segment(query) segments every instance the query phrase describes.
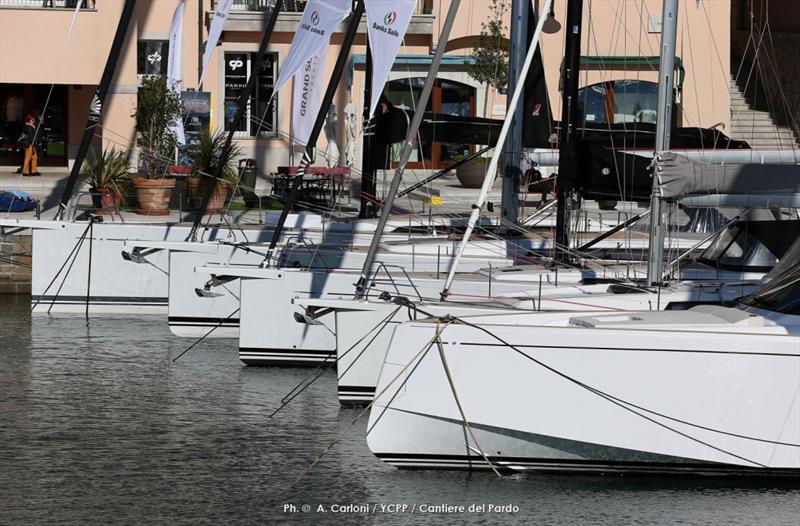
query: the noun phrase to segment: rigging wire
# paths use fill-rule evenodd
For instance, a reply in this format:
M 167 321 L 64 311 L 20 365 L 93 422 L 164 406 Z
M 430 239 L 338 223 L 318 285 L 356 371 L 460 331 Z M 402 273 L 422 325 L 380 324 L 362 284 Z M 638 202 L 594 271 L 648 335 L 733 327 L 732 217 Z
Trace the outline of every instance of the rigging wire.
M 414 361 L 417 361 L 416 368 L 432 346 L 435 340 L 448 325 L 451 322 L 446 322 L 440 327 L 438 325 L 436 333 L 416 354 L 387 384 L 375 397 L 368 405 L 353 418 L 348 426 L 330 443 L 326 446 L 312 462 L 292 483 L 292 487 L 296 487 L 316 466 L 328 452 L 346 436 L 355 425 L 372 407 L 377 399 L 381 396 L 401 377 Z M 407 381 L 411 373 L 409 373 L 409 376 L 405 378 L 400 387 Z

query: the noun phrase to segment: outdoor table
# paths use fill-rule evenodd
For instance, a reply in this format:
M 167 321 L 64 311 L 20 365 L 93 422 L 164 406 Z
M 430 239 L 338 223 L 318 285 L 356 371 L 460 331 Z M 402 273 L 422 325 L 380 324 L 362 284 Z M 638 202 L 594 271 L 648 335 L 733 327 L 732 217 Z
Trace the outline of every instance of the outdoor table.
M 304 174 L 299 191 L 300 200 L 322 200 L 327 202 L 331 207 L 335 206 L 338 192 L 344 189 L 349 182 L 350 176 L 350 168 L 340 166 L 333 167 L 317 166 L 308 166 Z M 283 197 L 288 197 L 294 180 L 297 174 L 298 167 L 278 166 L 276 172 L 272 174 L 273 184 L 273 194 Z

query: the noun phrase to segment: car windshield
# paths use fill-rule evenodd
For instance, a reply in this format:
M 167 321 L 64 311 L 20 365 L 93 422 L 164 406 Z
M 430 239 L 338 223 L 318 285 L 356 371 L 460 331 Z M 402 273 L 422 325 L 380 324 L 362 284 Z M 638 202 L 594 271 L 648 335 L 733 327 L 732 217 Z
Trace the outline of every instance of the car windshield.
M 742 303 L 750 306 L 785 314 L 800 315 L 800 265 L 797 265 L 774 279 L 744 299 Z

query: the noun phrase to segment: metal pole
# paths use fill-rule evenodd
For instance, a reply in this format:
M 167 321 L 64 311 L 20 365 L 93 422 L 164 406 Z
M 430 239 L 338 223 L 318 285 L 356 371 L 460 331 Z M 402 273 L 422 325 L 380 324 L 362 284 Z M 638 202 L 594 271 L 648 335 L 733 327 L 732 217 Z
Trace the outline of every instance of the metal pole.
M 518 205 L 519 185 L 522 173 L 521 169 L 524 109 L 524 103 L 515 108 L 508 108 L 508 111 L 513 111 L 514 115 L 508 139 L 505 145 L 505 170 L 503 177 L 501 209 L 501 216 L 507 226 L 507 230 L 510 234 L 511 225 L 518 225 Z M 525 83 L 525 78 L 520 75 L 528 45 L 528 31 L 530 0 L 512 0 L 511 12 L 510 43 L 509 78 L 508 90 L 513 93 L 517 83 Z
M 369 113 L 372 89 L 372 56 L 368 38 L 367 37 L 366 48 L 365 82 L 363 96 L 362 129 L 363 136 L 362 147 L 362 164 L 361 168 L 362 176 L 361 193 L 359 215 L 360 218 L 371 218 L 376 216 L 376 208 L 372 201 L 376 196 L 376 185 L 375 174 L 371 160 L 371 139 L 374 132 L 369 126 L 370 117 Z
M 674 64 L 677 28 L 678 0 L 663 0 L 661 50 L 659 76 L 656 136 L 656 142 L 655 146 L 656 156 L 669 149 L 672 116 Z M 653 183 L 651 197 L 651 217 L 649 243 L 647 282 L 651 285 L 661 283 L 663 279 L 663 252 L 664 232 L 662 222 L 662 214 L 659 183 L 658 178 L 658 163 L 656 158 L 653 164 Z
M 555 262 L 567 262 L 570 254 L 565 250 L 569 245 L 569 214 L 572 198 L 572 186 L 568 181 L 576 179 L 576 154 L 575 133 L 579 124 L 577 102 L 579 79 L 579 71 L 583 4 L 583 0 L 569 0 L 567 8 L 565 52 L 563 71 L 562 111 L 559 138 L 559 167 L 557 185 L 557 200 L 555 254 Z
M 440 34 L 437 47 L 431 62 L 428 74 L 417 104 L 415 113 L 408 128 L 406 138 L 404 142 L 397 169 L 391 182 L 390 187 L 382 208 L 380 218 L 362 269 L 361 275 L 356 285 L 356 297 L 361 297 L 369 290 L 368 282 L 383 231 L 390 215 L 393 203 L 401 182 L 405 168 L 416 144 L 416 135 L 424 115 L 425 109 L 435 83 L 437 73 L 442 60 L 447 42 L 460 4 L 460 0 L 452 0 Z
M 316 144 L 325 122 L 330 107 L 347 63 L 349 53 L 356 35 L 358 27 L 364 12 L 364 0 L 358 0 L 350 19 L 344 39 L 331 77 L 322 101 L 320 109 L 310 135 L 301 161 L 291 187 L 290 193 L 275 227 L 269 247 L 262 265 L 269 265 L 276 246 L 281 237 L 284 225 L 296 199 L 307 167 L 313 162 Z
M 460 244 L 454 258 L 442 291 L 440 295 L 443 300 L 447 297 L 457 269 L 473 231 L 478 221 L 482 208 L 488 197 L 496 178 L 500 151 L 496 149 L 488 167 L 479 196 L 473 205 L 467 225 Z M 526 77 L 533 61 L 543 28 L 545 17 L 540 17 L 538 22 L 520 74 L 522 78 Z M 514 113 L 507 113 L 496 144 L 503 145 L 508 135 Z M 509 108 L 515 108 L 520 101 L 525 83 L 516 85 Z M 551 0 L 545 0 L 543 10 L 547 10 L 551 4 Z
M 453 162 L 453 163 L 428 177 L 406 188 L 397 194 L 396 198 L 401 198 L 418 189 L 427 185 L 437 179 L 480 156 L 494 148 L 494 146 L 487 146 L 468 156 Z
M 612 228 L 594 238 L 575 250 L 578 252 L 582 252 L 587 250 L 598 243 L 607 238 L 626 228 L 649 214 L 650 210 L 649 209 L 632 217 Z
M 231 124 L 223 150 L 220 155 L 220 159 L 226 158 L 231 146 L 235 132 L 246 111 L 249 98 L 256 84 L 258 77 L 258 71 L 263 61 L 280 12 L 283 1 L 278 0 L 270 13 L 254 63 L 246 86 L 237 99 L 237 111 Z M 186 240 L 196 241 L 196 235 L 206 209 L 213 193 L 217 181 L 221 180 L 224 167 L 220 162 L 214 168 L 213 176 L 201 173 L 201 177 L 207 181 L 208 185 L 204 193 L 203 198 L 189 234 Z M 253 106 L 250 111 L 257 111 L 257 107 Z
M 125 0 L 112 44 L 100 82 L 90 104 L 89 115 L 73 166 L 61 197 L 58 209 L 54 218 L 56 220 L 63 220 L 67 205 L 71 198 L 80 175 L 81 169 L 96 129 L 99 124 L 104 103 L 121 53 L 125 38 L 135 6 L 137 0 Z

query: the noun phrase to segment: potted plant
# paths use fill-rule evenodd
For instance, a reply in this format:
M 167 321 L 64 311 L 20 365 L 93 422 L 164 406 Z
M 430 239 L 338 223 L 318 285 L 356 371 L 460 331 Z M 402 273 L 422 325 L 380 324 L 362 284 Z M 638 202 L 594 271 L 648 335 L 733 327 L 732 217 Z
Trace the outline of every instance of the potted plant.
M 487 171 L 490 159 L 486 157 L 477 157 L 461 165 L 456 168 L 456 176 L 460 184 L 465 188 L 481 188 Z M 463 160 L 465 156 L 456 156 L 453 161 Z
M 133 115 L 136 121 L 137 143 L 140 149 L 139 157 L 140 167 L 140 174 L 132 180 L 136 190 L 139 209 L 138 213 L 146 215 L 168 215 L 170 198 L 176 183 L 175 179 L 165 177 L 170 160 L 174 155 L 177 140 L 173 125 L 182 115 L 182 101 L 177 93 L 168 89 L 165 77 L 157 75 L 144 76 L 138 91 L 136 111 Z
M 193 204 L 197 207 L 201 206 L 203 197 L 213 181 L 214 188 L 204 214 L 221 213 L 229 194 L 230 187 L 235 184 L 238 176 L 237 169 L 238 158 L 242 155 L 238 145 L 232 143 L 227 152 L 223 152 L 228 134 L 222 131 L 203 131 L 196 144 L 190 145 L 189 154 L 192 159 L 191 174 L 187 182 Z M 221 180 L 212 181 L 217 167 L 222 164 Z
M 82 168 L 82 175 L 84 182 L 88 184 L 92 199 L 92 205 L 96 213 L 103 214 L 109 214 L 120 206 L 122 194 L 120 186 L 120 180 L 128 174 L 129 157 L 127 153 L 113 148 L 104 150 L 99 156 L 93 151 L 85 162 Z

